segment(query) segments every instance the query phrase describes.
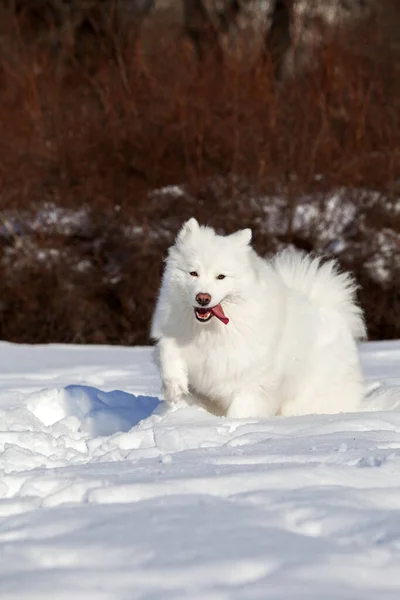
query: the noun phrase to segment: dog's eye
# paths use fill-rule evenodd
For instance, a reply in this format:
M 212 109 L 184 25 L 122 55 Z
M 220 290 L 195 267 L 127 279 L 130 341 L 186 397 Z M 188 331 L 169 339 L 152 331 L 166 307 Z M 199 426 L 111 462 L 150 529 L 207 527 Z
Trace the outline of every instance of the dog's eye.
M 218 280 L 223 280 L 226 276 L 223 274 L 219 274 L 217 277 Z
M 190 274 L 192 277 L 198 277 L 198 273 L 195 271 L 191 271 Z

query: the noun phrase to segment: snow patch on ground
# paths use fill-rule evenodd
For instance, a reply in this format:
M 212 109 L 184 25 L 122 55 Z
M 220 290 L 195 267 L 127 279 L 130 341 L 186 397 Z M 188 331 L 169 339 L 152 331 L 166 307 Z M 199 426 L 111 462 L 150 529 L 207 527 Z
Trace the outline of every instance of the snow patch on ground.
M 390 284 L 400 268 L 400 235 L 396 222 L 400 209 L 400 198 L 386 197 L 376 191 L 360 188 L 351 189 L 342 187 L 328 191 L 319 191 L 294 198 L 288 197 L 288 191 L 283 189 L 273 196 L 252 196 L 250 190 L 238 200 L 246 206 L 251 205 L 254 222 L 261 234 L 275 241 L 276 250 L 286 242 L 289 230 L 296 244 L 313 247 L 317 252 L 335 256 L 349 258 L 352 254 L 365 256 L 364 263 L 369 276 L 382 285 Z M 31 211 L 8 210 L 3 212 L 0 227 L 0 245 L 4 246 L 1 261 L 15 272 L 34 263 L 40 264 L 41 268 L 50 268 L 60 263 L 69 265 L 74 272 L 89 273 L 94 266 L 93 259 L 87 257 L 88 247 L 96 247 L 101 241 L 95 217 L 86 206 L 76 209 L 62 207 L 50 202 L 33 205 Z M 147 241 L 164 239 L 171 243 L 180 222 L 175 209 L 166 211 L 166 215 L 151 227 L 127 217 L 126 222 L 119 225 L 121 238 L 128 243 L 142 239 Z M 184 202 L 193 207 L 194 201 L 186 184 L 182 183 L 155 189 L 149 193 L 149 202 L 175 205 Z M 111 265 L 103 275 L 112 285 L 118 283 L 122 275 L 117 250 L 114 257 L 111 253 Z M 385 215 L 384 223 L 377 223 L 366 214 L 375 206 Z M 70 239 L 72 245 L 64 246 L 61 242 Z M 121 211 L 121 206 L 117 205 L 113 208 L 117 214 Z M 316 182 L 324 180 L 322 175 L 315 177 Z M 218 187 L 223 181 L 214 180 L 214 184 Z

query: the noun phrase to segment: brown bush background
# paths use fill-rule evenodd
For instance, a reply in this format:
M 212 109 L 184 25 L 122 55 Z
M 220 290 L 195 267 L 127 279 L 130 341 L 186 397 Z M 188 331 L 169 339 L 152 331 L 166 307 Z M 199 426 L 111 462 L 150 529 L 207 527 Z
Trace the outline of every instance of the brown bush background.
M 118 28 L 117 22 L 108 20 L 99 30 L 82 27 L 76 36 L 64 36 L 54 17 L 16 11 L 6 3 L 0 8 L 0 274 L 0 338 L 18 342 L 50 342 L 148 344 L 149 323 L 162 268 L 162 259 L 183 219 L 193 216 L 226 232 L 249 226 L 254 230 L 254 246 L 266 256 L 288 243 L 338 257 L 341 264 L 354 272 L 360 284 L 360 302 L 365 309 L 371 339 L 400 338 L 400 53 L 370 24 L 342 36 L 333 36 L 318 49 L 318 63 L 294 77 L 277 82 L 269 59 L 250 61 L 246 52 L 237 52 L 218 61 L 212 54 L 200 64 L 182 32 L 166 32 L 163 23 L 149 31 L 145 40 Z

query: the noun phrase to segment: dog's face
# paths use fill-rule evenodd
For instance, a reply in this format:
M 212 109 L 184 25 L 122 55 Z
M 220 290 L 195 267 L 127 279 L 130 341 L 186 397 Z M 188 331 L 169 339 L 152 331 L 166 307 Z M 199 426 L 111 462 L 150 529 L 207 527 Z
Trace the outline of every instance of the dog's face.
M 199 226 L 195 219 L 190 219 L 181 229 L 177 236 L 176 243 L 170 250 L 167 262 L 174 287 L 179 289 L 179 295 L 186 306 L 193 310 L 193 317 L 202 323 L 208 323 L 214 316 L 227 325 L 229 320 L 224 311 L 230 301 L 234 302 L 236 297 L 243 295 L 243 281 L 249 271 L 249 257 L 251 234 L 249 229 L 242 230 L 228 236 L 218 236 L 213 229 Z

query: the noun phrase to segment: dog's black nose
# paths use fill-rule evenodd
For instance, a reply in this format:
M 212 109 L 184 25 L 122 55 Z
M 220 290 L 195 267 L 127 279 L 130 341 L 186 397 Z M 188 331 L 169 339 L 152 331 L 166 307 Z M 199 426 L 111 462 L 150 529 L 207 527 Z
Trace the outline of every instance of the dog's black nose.
M 209 294 L 205 293 L 198 293 L 196 296 L 196 301 L 202 306 L 206 306 L 210 303 L 211 299 L 211 297 Z

